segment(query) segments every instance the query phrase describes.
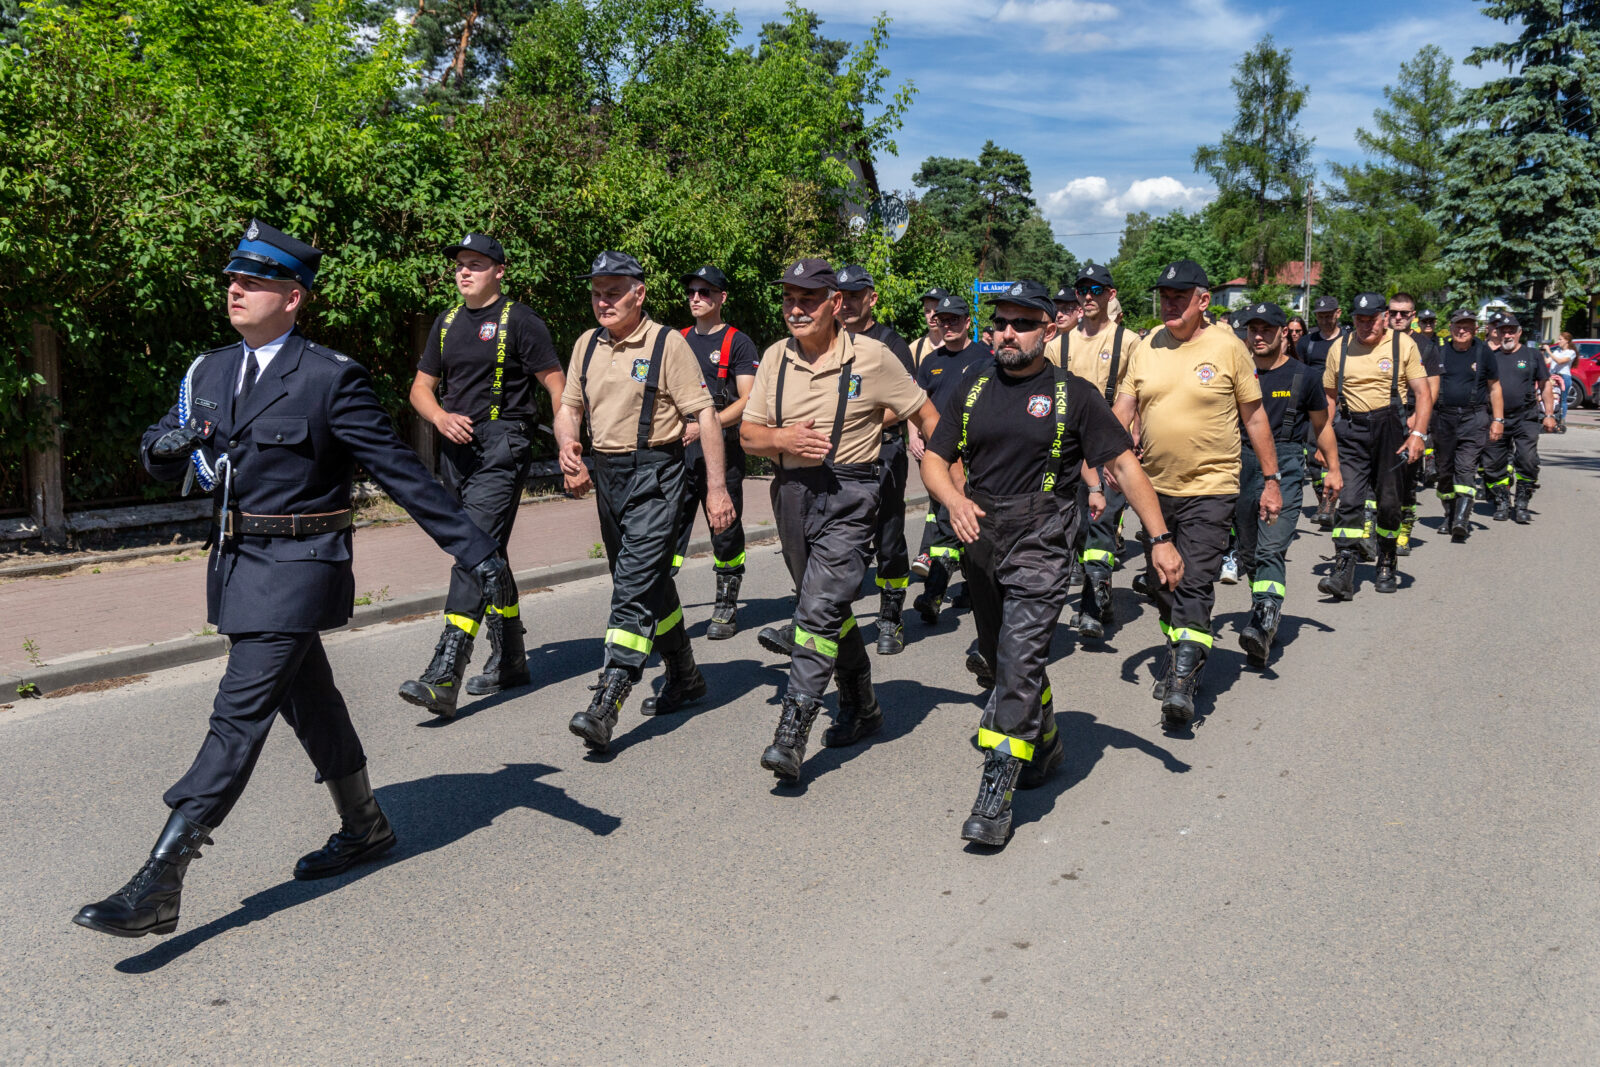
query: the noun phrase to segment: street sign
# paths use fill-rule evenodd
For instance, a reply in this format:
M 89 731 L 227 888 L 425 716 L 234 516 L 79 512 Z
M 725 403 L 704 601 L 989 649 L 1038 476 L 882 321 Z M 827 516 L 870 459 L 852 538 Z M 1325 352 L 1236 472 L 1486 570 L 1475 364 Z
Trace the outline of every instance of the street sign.
M 1011 281 L 987 281 L 975 280 L 973 287 L 973 340 L 979 340 L 981 331 L 978 312 L 980 297 L 987 295 L 992 295 L 1005 292 L 1015 283 Z

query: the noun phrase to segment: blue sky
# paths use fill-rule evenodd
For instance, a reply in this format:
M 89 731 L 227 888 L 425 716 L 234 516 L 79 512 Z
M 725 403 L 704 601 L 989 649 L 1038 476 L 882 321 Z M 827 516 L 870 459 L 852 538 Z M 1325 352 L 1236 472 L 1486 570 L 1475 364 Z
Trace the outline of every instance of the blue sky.
M 803 0 L 824 19 L 823 34 L 860 41 L 870 16 L 883 9 L 893 18 L 885 61 L 896 82 L 911 80 L 918 91 L 898 141 L 900 155 L 878 161 L 883 187 L 909 189 L 915 169 L 930 154 L 974 158 L 987 138 L 1023 154 L 1031 166 L 1035 195 L 1063 243 L 1081 259 L 1107 260 L 1115 251 L 1125 211 L 1199 207 L 1213 195 L 1209 182 L 1189 162 L 1195 145 L 1214 142 L 1233 116 L 1232 67 L 1265 32 L 1292 50 L 1295 74 L 1310 90 L 1301 128 L 1315 139 L 1317 163 L 1360 161 L 1354 130 L 1367 125 L 1402 63 L 1426 43 L 1436 43 L 1457 61 L 1456 80 L 1471 86 L 1501 72 L 1467 67 L 1461 61 L 1472 47 L 1511 37 L 1510 27 L 1485 17 L 1473 0 L 1344 0 L 1328 3 L 1263 3 L 1244 0 L 935 0 Z M 782 0 L 711 1 L 716 8 L 736 11 L 748 38 L 783 10 Z

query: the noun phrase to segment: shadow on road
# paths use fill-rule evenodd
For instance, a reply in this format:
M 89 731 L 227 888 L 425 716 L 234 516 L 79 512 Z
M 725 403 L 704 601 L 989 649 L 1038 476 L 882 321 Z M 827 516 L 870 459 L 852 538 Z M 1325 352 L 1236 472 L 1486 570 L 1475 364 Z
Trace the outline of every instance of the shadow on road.
M 779 684 L 772 673 L 756 660 L 745 659 L 721 663 L 700 663 L 699 667 L 707 683 L 708 695 L 684 710 L 673 714 L 639 718 L 636 725 L 613 739 L 605 753 L 587 755 L 588 762 L 606 763 L 637 744 L 666 735 L 698 715 L 736 703 L 755 690 Z M 629 701 L 633 716 L 638 716 L 638 702 L 660 689 L 661 678 L 657 677 L 635 688 Z M 629 710 L 625 707 L 622 722 L 628 721 Z M 581 744 L 580 739 L 573 737 L 574 744 Z
M 822 734 L 832 721 L 831 711 L 822 713 L 814 725 L 801 780 L 798 786 L 786 784 L 775 785 L 773 791 L 777 795 L 794 796 L 803 794 L 811 782 L 857 758 L 877 746 L 894 741 L 911 734 L 939 704 L 954 704 L 976 724 L 978 713 L 971 707 L 975 694 L 930 686 L 914 680 L 892 680 L 876 684 L 875 691 L 885 722 L 881 732 L 852 746 L 837 748 L 821 748 Z M 770 725 L 775 727 L 778 719 L 774 714 Z M 836 708 L 836 692 L 831 699 Z
M 246 898 L 235 911 L 163 941 L 149 951 L 122 960 L 114 968 L 121 973 L 140 974 L 155 971 L 218 936 L 334 892 L 385 867 L 438 850 L 492 824 L 501 814 L 525 807 L 572 823 L 598 836 L 608 835 L 621 825 L 621 819 L 572 799 L 565 790 L 537 780 L 560 769 L 546 764 L 509 764 L 494 772 L 441 774 L 378 788 L 374 793 L 396 829 L 400 842 L 384 859 L 333 878 L 308 882 L 291 879 Z

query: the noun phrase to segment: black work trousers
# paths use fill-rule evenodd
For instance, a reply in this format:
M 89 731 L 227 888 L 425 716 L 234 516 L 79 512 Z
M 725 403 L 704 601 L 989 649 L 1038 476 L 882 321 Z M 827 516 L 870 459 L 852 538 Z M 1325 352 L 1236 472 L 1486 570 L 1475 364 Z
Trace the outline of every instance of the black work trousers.
M 1164 522 L 1173 536 L 1173 543 L 1184 564 L 1184 574 L 1177 587 L 1169 590 L 1156 573 L 1147 553 L 1147 582 L 1154 592 L 1161 628 L 1169 643 L 1187 640 L 1212 648 L 1211 615 L 1215 600 L 1214 589 L 1229 542 L 1238 494 L 1181 497 L 1157 493 Z
M 655 647 L 665 656 L 684 650 L 689 644 L 671 566 L 686 478 L 682 446 L 659 449 L 647 449 L 618 455 L 596 454 L 594 476 L 601 532 L 613 583 L 610 614 L 606 629 L 604 666 L 624 668 L 636 682 Z
M 1354 548 L 1364 535 L 1363 508 L 1372 500 L 1376 509 L 1374 532 L 1379 539 L 1392 540 L 1398 538 L 1404 496 L 1402 483 L 1411 476 L 1409 466 L 1398 453 L 1405 440 L 1407 430 L 1402 414 L 1386 407 L 1377 411 L 1337 417 L 1335 427 L 1343 485 L 1331 534 L 1337 549 Z
M 980 654 L 995 667 L 995 683 L 980 720 L 979 747 L 998 749 L 1027 760 L 1055 728 L 1046 673 L 1054 630 L 1070 595 L 1070 565 L 1079 515 L 1075 498 L 1065 494 L 1041 493 L 996 497 L 973 493 L 973 499 L 986 514 L 979 520 L 980 538 L 967 547 L 966 567 Z
M 275 717 L 281 714 L 299 739 L 322 781 L 342 778 L 365 767 L 366 758 L 317 632 L 232 633 L 227 665 L 216 695 L 206 736 L 189 770 L 163 795 L 165 803 L 191 821 L 214 829 L 222 823 L 242 793 L 252 773 Z
M 1097 519 L 1090 517 L 1087 486 L 1080 482 L 1077 495 L 1082 546 L 1081 559 L 1089 581 L 1109 579 L 1115 566 L 1116 533 L 1127 501 L 1119 490 L 1111 486 L 1105 478 L 1105 471 L 1100 470 L 1104 494 L 1105 509 Z
M 714 571 L 718 574 L 743 575 L 746 557 L 746 540 L 742 522 L 745 455 L 739 440 L 738 431 L 735 427 L 723 433 L 726 487 L 735 511 L 735 520 L 724 532 L 711 534 Z M 707 466 L 702 446 L 698 440 L 685 449 L 685 493 L 679 518 L 679 534 L 672 562 L 674 573 L 684 562 L 697 514 L 704 511 L 708 489 Z
M 1526 485 L 1530 491 L 1537 488 L 1540 465 L 1538 453 L 1538 443 L 1542 428 L 1540 416 L 1533 405 L 1517 411 L 1505 412 L 1504 433 L 1499 441 L 1486 443 L 1481 457 L 1490 488 L 1508 486 L 1514 481 L 1518 487 Z
M 879 588 L 907 588 L 910 576 L 908 549 L 904 528 L 909 464 L 904 429 L 897 427 L 883 434 L 880 449 L 879 500 L 876 545 L 876 583 Z
M 440 439 L 440 473 L 444 486 L 458 500 L 475 525 L 497 541 L 501 558 L 506 558 L 507 548 L 532 460 L 531 436 L 524 422 L 494 421 L 475 425 L 473 440 L 465 445 Z M 475 636 L 480 621 L 489 606 L 487 597 L 471 570 L 458 564 L 453 565 L 445 608 L 448 621 Z M 515 588 L 510 591 L 510 607 L 499 611 L 506 617 L 516 617 L 519 613 Z
M 874 463 L 792 468 L 780 467 L 771 485 L 772 503 L 783 555 L 798 592 L 794 644 L 788 689 L 790 695 L 821 699 L 836 670 L 854 677 L 870 671 L 870 661 L 852 607 L 867 566 L 868 548 L 877 524 L 879 473 Z
M 942 598 L 948 587 L 953 571 L 961 565 L 965 549 L 951 526 L 948 511 L 944 506 L 930 499 L 929 508 L 925 520 L 919 553 L 930 558 L 929 572 L 924 581 L 925 592 Z
M 1430 426 L 1438 475 L 1436 490 L 1441 500 L 1453 500 L 1457 495 L 1474 496 L 1476 471 L 1487 440 L 1490 415 L 1484 407 L 1435 407 Z
M 1269 524 L 1259 516 L 1260 500 L 1266 481 L 1254 449 L 1248 446 L 1243 449 L 1241 459 L 1240 490 L 1235 509 L 1234 525 L 1237 532 L 1237 548 L 1239 571 L 1251 575 L 1252 601 L 1271 599 L 1282 602 L 1286 594 L 1286 556 L 1300 516 L 1306 477 L 1303 443 L 1276 441 L 1283 509 L 1276 522 Z

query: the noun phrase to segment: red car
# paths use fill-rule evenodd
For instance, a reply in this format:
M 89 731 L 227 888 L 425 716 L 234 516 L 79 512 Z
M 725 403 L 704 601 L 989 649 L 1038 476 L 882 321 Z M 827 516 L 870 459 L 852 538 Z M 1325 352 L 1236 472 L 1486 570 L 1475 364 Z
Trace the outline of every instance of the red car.
M 1572 365 L 1572 383 L 1568 396 L 1568 408 L 1580 406 L 1592 408 L 1600 406 L 1600 338 L 1594 339 L 1577 339 L 1572 343 L 1577 355 Z

